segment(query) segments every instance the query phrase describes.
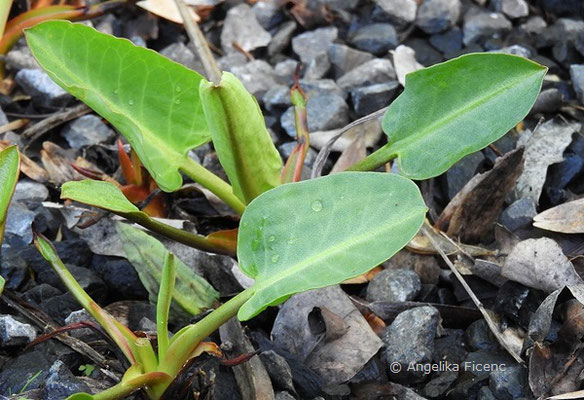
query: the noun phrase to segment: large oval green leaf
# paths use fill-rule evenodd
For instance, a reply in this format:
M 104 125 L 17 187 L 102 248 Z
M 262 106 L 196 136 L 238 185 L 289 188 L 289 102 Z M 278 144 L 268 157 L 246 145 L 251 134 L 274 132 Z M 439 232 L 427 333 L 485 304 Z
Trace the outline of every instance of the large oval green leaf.
M 220 83 L 216 85 L 205 81 L 201 83 L 200 95 L 208 125 L 211 132 L 214 147 L 221 163 L 227 174 L 235 194 L 246 204 L 262 193 L 280 184 L 280 175 L 282 167 L 282 160 L 266 128 L 262 112 L 255 98 L 247 91 L 242 83 L 231 73 L 224 72 Z
M 467 55 L 408 74 L 406 78 L 405 90 L 390 106 L 383 119 L 383 129 L 388 137 L 388 144 L 351 168 L 357 170 L 374 168 L 398 156 L 400 174 L 413 179 L 425 179 L 439 175 L 464 156 L 479 150 L 500 138 L 523 119 L 528 113 L 538 96 L 547 68 L 521 57 L 495 53 L 477 53 Z
M 238 238 L 238 255 L 241 268 L 249 276 L 255 279 L 254 294 L 239 310 L 238 316 L 242 321 L 252 318 L 268 306 L 279 303 L 294 293 L 336 284 L 367 271 L 389 258 L 408 243 L 421 227 L 427 209 L 417 186 L 410 180 L 394 174 L 346 172 L 302 182 L 283 185 L 263 194 L 250 203 L 242 217 Z
M 178 170 L 185 161 L 189 150 L 210 140 L 198 93 L 201 75 L 150 50 L 136 46 L 129 41 L 104 34 L 82 24 L 75 24 L 65 21 L 47 21 L 25 31 L 26 37 L 33 55 L 56 83 L 88 105 L 111 123 L 125 136 L 161 189 L 167 191 L 177 190 L 182 185 L 182 178 Z

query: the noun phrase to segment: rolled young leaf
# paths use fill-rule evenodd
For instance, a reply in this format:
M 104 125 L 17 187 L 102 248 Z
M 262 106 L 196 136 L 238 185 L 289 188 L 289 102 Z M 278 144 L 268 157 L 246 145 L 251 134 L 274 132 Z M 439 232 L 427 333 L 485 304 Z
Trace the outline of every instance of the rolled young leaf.
M 256 100 L 233 74 L 224 71 L 221 81 L 218 85 L 205 81 L 201 81 L 200 95 L 207 124 L 211 132 L 214 147 L 233 188 L 235 195 L 246 204 L 264 192 L 279 185 L 282 166 L 282 161 L 265 126 L 263 115 Z
M 383 129 L 388 137 L 388 144 L 349 169 L 354 170 L 373 170 L 397 156 L 400 174 L 413 179 L 421 180 L 439 175 L 463 157 L 481 149 L 500 138 L 522 120 L 528 113 L 538 96 L 547 68 L 524 58 L 512 55 L 493 53 L 470 54 L 411 73 L 406 76 L 405 90 L 390 106 L 383 119 Z
M 105 118 L 123 134 L 161 189 L 165 191 L 175 191 L 183 184 L 179 169 L 188 161 L 187 151 L 209 141 L 210 137 L 206 124 L 198 93 L 201 75 L 148 49 L 136 46 L 129 41 L 101 33 L 90 27 L 65 21 L 48 21 L 29 29 L 25 33 L 29 47 L 39 63 L 54 81 L 70 93 L 81 100 Z
M 7 214 L 11 199 L 19 176 L 20 156 L 17 146 L 11 146 L 0 152 L 0 245 L 2 244 Z
M 253 296 L 239 309 L 238 316 L 241 320 L 250 319 L 268 306 L 278 304 L 295 293 L 336 284 L 366 272 L 389 258 L 407 244 L 415 235 L 421 226 L 427 209 L 417 186 L 409 179 L 393 174 L 375 173 L 344 172 L 307 181 L 283 185 L 263 194 L 249 204 L 242 217 L 238 238 L 238 252 L 239 264 L 245 274 L 254 279 Z

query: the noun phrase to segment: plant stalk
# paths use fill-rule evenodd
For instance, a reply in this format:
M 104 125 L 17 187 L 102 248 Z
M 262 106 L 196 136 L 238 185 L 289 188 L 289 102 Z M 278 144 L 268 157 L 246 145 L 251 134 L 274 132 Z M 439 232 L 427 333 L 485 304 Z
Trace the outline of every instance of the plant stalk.
M 230 185 L 220 178 L 190 158 L 186 157 L 180 168 L 181 171 L 216 195 L 221 199 L 239 214 L 242 214 L 245 209 L 245 205 L 241 202 L 233 192 L 231 185 Z
M 386 145 L 382 147 L 368 156 L 364 159 L 354 164 L 347 169 L 347 171 L 373 171 L 390 161 L 396 157 L 395 150 L 391 148 L 390 144 L 386 144 Z
M 188 361 L 188 357 L 197 345 L 222 325 L 230 319 L 235 316 L 242 305 L 254 295 L 254 288 L 252 287 L 243 291 L 219 307 L 200 321 L 184 330 L 176 339 L 171 342 L 164 359 L 160 360 L 158 370 L 174 377 L 178 374 L 183 365 Z M 167 385 L 162 389 L 166 390 Z
M 208 252 L 227 255 L 235 257 L 236 251 L 232 246 L 224 245 L 220 243 L 210 241 L 207 237 L 182 230 L 163 223 L 151 218 L 146 213 L 120 213 L 120 215 L 152 231 L 163 235 L 178 242 L 197 249 Z
M 168 329 L 168 324 L 169 312 L 172 298 L 172 294 L 175 284 L 175 261 L 173 253 L 168 253 L 163 267 L 158 296 L 157 301 L 157 317 L 156 321 L 157 327 L 158 355 L 158 360 L 163 359 L 169 344 Z

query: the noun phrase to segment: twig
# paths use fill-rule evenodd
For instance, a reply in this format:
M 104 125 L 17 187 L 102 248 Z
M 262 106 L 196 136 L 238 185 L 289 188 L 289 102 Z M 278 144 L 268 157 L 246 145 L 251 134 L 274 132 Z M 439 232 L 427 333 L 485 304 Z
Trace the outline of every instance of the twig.
M 199 26 L 191 17 L 188 9 L 183 0 L 174 0 L 183 20 L 185 29 L 195 48 L 200 58 L 206 73 L 208 79 L 216 84 L 220 83 L 221 75 L 221 71 L 216 62 L 211 52 L 208 44 Z
M 6 132 L 14 130 L 17 130 L 27 125 L 29 121 L 26 119 L 18 119 L 1 126 L 0 127 L 0 134 L 6 133 Z
M 324 145 L 319 152 L 316 158 L 311 174 L 311 178 L 315 178 L 320 176 L 322 174 L 322 170 L 330 153 L 332 147 L 337 140 L 345 133 L 355 127 L 368 121 L 376 119 L 385 113 L 388 107 L 386 107 L 381 109 L 363 117 L 349 124 L 343 128 Z
M 428 239 L 432 245 L 438 252 L 468 294 L 471 299 L 481 313 L 499 343 L 519 364 L 524 364 L 524 362 L 519 355 L 518 355 L 509 347 L 489 313 L 484 307 L 482 303 L 474 293 L 470 287 L 439 245 L 426 231 L 422 231 L 423 233 Z
M 29 305 L 25 303 L 11 292 L 6 289 L 0 298 L 9 307 L 17 311 L 44 331 L 49 330 L 56 330 L 60 326 L 53 322 L 51 318 L 42 311 L 35 309 L 30 309 Z M 112 375 L 111 364 L 105 357 L 81 340 L 67 335 L 60 335 L 55 338 L 75 351 L 90 359 L 96 364 L 110 372 L 110 376 L 119 381 L 121 377 L 116 374 Z
M 62 112 L 56 113 L 49 117 L 48 117 L 25 130 L 21 136 L 24 139 L 30 139 L 25 149 L 33 142 L 35 141 L 48 131 L 62 124 L 80 116 L 87 114 L 92 111 L 89 107 L 82 103 L 74 107 L 66 109 Z

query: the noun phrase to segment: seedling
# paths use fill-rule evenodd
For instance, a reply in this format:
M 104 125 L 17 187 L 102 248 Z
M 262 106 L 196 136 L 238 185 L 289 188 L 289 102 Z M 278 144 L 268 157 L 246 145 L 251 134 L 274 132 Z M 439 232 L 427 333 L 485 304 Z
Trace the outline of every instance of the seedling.
M 101 34 L 88 27 L 64 22 L 46 22 L 26 31 L 29 47 L 43 68 L 57 83 L 98 112 L 123 134 L 161 189 L 172 193 L 182 185 L 181 172 L 205 186 L 241 215 L 236 241 L 194 235 L 163 225 L 135 207 L 115 184 L 96 181 L 69 182 L 63 185 L 61 197 L 109 210 L 143 226 L 200 249 L 228 253 L 235 249 L 241 270 L 255 281 L 254 285 L 240 293 L 195 324 L 184 327 L 169 340 L 167 324 L 175 277 L 176 259 L 169 253 L 163 261 L 157 307 L 158 350 L 146 338 L 139 338 L 98 307 L 71 277 L 48 240 L 38 235 L 34 242 L 79 302 L 100 323 L 124 353 L 131 365 L 120 383 L 98 395 L 78 394 L 71 399 L 117 399 L 143 387 L 149 399 L 158 400 L 187 361 L 209 347 L 201 341 L 234 315 L 244 321 L 302 291 L 333 285 L 364 273 L 391 257 L 411 240 L 422 225 L 427 208 L 413 179 L 425 179 L 441 174 L 459 159 L 496 141 L 525 117 L 538 95 L 546 68 L 522 58 L 503 54 L 470 54 L 408 75 L 404 93 L 391 104 L 382 124 L 390 143 L 351 168 L 360 171 L 371 170 L 397 157 L 401 175 L 371 172 L 345 172 L 297 183 L 308 138 L 306 129 L 299 128 L 298 156 L 291 160 L 281 176 L 282 162 L 269 136 L 258 104 L 233 75 L 225 72 L 218 83 L 207 82 L 202 76 L 128 41 Z M 225 182 L 187 156 L 188 151 L 211 140 L 231 184 Z M 298 118 L 303 112 L 304 98 L 300 91 L 293 93 Z

